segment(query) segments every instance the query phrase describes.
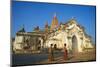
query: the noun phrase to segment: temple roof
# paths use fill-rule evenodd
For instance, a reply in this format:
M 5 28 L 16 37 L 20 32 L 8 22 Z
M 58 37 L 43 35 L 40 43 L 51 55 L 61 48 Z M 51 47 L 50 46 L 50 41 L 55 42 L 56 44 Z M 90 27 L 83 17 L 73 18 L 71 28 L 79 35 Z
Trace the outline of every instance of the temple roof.
M 73 24 L 77 24 L 77 23 L 75 18 L 71 18 L 66 24 L 71 24 L 69 25 Z
M 18 32 L 25 32 L 24 25 L 23 25 Z

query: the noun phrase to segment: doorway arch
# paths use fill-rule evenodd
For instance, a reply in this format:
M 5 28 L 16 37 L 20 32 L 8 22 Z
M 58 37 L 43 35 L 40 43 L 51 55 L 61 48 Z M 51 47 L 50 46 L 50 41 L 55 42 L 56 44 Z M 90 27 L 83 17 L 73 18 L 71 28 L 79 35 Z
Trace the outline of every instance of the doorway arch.
M 74 35 L 72 38 L 72 53 L 77 53 L 78 51 L 78 44 L 77 37 Z

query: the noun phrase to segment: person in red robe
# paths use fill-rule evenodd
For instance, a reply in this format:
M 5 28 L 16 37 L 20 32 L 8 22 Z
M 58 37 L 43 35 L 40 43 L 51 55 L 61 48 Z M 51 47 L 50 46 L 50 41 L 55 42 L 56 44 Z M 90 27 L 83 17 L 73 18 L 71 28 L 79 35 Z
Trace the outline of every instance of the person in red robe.
M 68 52 L 66 48 L 66 44 L 64 44 L 64 50 L 63 59 L 66 60 L 68 59 Z
M 53 51 L 53 46 L 52 48 L 53 44 L 51 44 L 49 50 L 49 58 L 48 56 L 49 61 L 53 61 L 54 60 Z

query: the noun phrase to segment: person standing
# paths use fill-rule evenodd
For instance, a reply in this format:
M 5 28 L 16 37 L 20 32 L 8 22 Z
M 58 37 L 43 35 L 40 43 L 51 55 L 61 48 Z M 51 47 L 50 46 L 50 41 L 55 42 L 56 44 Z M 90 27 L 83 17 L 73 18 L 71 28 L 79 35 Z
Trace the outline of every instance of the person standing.
M 49 61 L 53 61 L 54 60 L 53 51 L 53 44 L 51 44 L 49 50 Z
M 68 58 L 68 52 L 66 48 L 66 44 L 64 44 L 64 49 L 63 60 L 67 60 Z

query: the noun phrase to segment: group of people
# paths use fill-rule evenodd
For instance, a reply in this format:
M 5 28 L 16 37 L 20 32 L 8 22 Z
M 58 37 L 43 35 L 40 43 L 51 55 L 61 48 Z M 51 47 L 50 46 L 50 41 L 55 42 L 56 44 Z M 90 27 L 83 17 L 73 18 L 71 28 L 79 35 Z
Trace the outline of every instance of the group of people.
M 51 44 L 49 50 L 49 58 L 48 56 L 49 61 L 54 61 L 54 56 L 53 52 L 54 52 L 53 44 Z M 63 57 L 62 55 L 63 60 L 67 60 L 68 58 L 68 52 L 66 48 L 66 44 L 64 44 L 63 52 L 64 50 L 63 55 Z

